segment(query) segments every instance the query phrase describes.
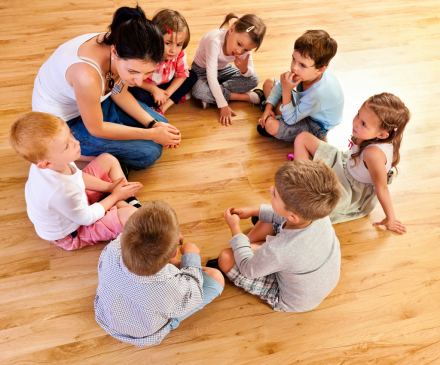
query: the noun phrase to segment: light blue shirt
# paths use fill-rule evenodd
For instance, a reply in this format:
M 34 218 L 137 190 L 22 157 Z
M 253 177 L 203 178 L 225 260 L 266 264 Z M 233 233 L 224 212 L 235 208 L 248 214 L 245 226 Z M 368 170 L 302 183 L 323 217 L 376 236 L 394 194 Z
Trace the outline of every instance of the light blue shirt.
M 297 91 L 292 90 L 292 101 L 299 98 L 299 102 L 296 107 L 294 103 L 286 104 L 280 108 L 283 120 L 286 124 L 291 125 L 307 117 L 309 117 L 320 124 L 324 129 L 329 130 L 337 126 L 342 120 L 344 101 L 344 97 L 342 89 L 338 80 L 328 69 L 322 74 L 322 78 L 306 91 L 302 91 L 302 83 L 298 84 Z M 275 84 L 266 102 L 276 107 L 282 99 L 282 89 L 280 81 L 275 78 Z
M 117 339 L 140 347 L 159 344 L 170 331 L 170 325 L 174 318 L 178 318 L 195 309 L 203 302 L 203 277 L 199 255 L 191 253 L 182 255 L 180 270 L 172 264 L 167 264 L 164 268 L 154 275 L 148 276 L 139 276 L 129 271 L 122 262 L 120 236 L 104 247 L 99 260 L 98 267 L 99 283 L 95 300 L 95 318 L 104 330 Z

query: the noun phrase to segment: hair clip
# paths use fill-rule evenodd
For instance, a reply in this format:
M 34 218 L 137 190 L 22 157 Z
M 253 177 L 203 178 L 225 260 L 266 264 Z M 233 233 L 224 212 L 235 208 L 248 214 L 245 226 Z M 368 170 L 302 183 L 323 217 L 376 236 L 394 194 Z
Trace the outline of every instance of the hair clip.
M 397 131 L 398 128 L 396 127 L 395 126 L 394 131 Z
M 251 31 L 256 27 L 254 26 L 252 26 L 248 28 L 247 27 L 246 32 L 250 33 L 249 32 Z
M 167 25 L 165 26 L 168 33 L 171 34 L 172 34 L 172 31 Z
M 135 14 L 131 14 L 131 17 L 132 19 L 136 17 L 140 17 L 141 15 L 138 13 L 133 13 Z

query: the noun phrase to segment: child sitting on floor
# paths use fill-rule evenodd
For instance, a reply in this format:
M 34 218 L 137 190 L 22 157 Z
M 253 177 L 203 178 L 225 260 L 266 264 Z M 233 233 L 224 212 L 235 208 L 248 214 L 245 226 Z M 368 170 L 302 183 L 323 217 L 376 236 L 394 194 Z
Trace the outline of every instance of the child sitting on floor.
M 73 250 L 117 237 L 121 233 L 124 223 L 137 209 L 126 201 L 138 204 L 133 195 L 143 186 L 137 182 L 127 183 L 117 158 L 105 153 L 92 160 L 82 171 L 77 168 L 74 162 L 81 157 L 81 149 L 79 143 L 72 135 L 68 126 L 62 119 L 51 114 L 36 112 L 30 112 L 19 117 L 12 125 L 10 135 L 10 143 L 17 154 L 32 163 L 25 189 L 28 216 L 34 225 L 37 233 L 41 238 L 50 241 L 66 250 Z M 106 193 L 110 194 L 100 201 Z
M 151 201 L 139 209 L 127 222 L 121 235 L 104 248 L 98 263 L 99 284 L 95 301 L 96 320 L 109 334 L 120 340 L 140 347 L 159 344 L 169 332 L 177 327 L 180 322 L 202 308 L 223 292 L 224 278 L 218 270 L 201 266 L 198 246 L 192 243 L 185 244 L 181 249 L 182 256 L 181 261 L 177 260 L 179 242 L 183 241 L 176 214 L 168 204 L 162 201 Z
M 229 208 L 224 214 L 233 236 L 229 243 L 233 247 L 222 251 L 218 259 L 218 266 L 234 284 L 266 301 L 275 311 L 302 312 L 314 309 L 327 297 L 337 284 L 339 279 L 341 259 L 340 246 L 328 216 L 336 205 L 341 195 L 337 175 L 326 164 L 309 161 L 285 162 L 275 173 L 275 186 L 270 188 L 272 206 L 263 205 L 251 208 Z M 255 215 L 259 216 L 259 220 L 247 236 L 241 233 L 240 219 L 245 219 Z
M 220 28 L 229 24 L 230 20 L 234 18 L 238 20 L 228 29 L 220 29 L 211 31 L 202 37 L 193 59 L 192 70 L 198 74 L 198 80 L 194 86 L 192 94 L 195 98 L 201 100 L 203 108 L 215 103 L 220 110 L 220 116 L 219 121 L 224 125 L 232 125 L 232 116 L 237 114 L 229 107 L 228 103 L 233 100 L 246 101 L 259 105 L 261 92 L 250 91 L 258 85 L 259 79 L 255 72 L 251 53 L 253 49 L 258 50 L 262 43 L 266 32 L 266 26 L 260 18 L 252 14 L 247 14 L 241 17 L 230 12 L 226 17 Z M 233 61 L 235 66 L 229 64 Z
M 169 9 L 165 9 L 158 12 L 151 21 L 162 31 L 164 39 L 164 57 L 163 61 L 157 65 L 155 70 L 143 83 L 141 87 L 132 87 L 128 89 L 136 98 L 163 115 L 172 105 L 184 102 L 190 98 L 189 92 L 197 80 L 197 74 L 189 69 L 185 50 L 190 40 L 190 33 L 188 25 L 185 19 L 179 12 Z
M 337 79 L 327 68 L 331 59 L 335 56 L 337 49 L 337 42 L 324 30 L 309 30 L 295 41 L 290 71 L 282 74 L 279 79 L 267 79 L 262 87 L 267 101 L 261 104 L 264 111 L 257 127 L 258 132 L 264 136 L 274 137 L 289 142 L 294 141 L 297 135 L 303 131 L 307 131 L 322 140 L 329 131 L 338 125 L 342 119 L 344 100 L 342 89 Z
M 343 196 L 334 211 L 329 215 L 333 224 L 360 218 L 370 213 L 379 201 L 385 213 L 385 217 L 382 221 L 373 223 L 374 226 L 383 225 L 388 229 L 401 234 L 406 232 L 406 227 L 396 218 L 391 198 L 387 184 L 391 175 L 391 167 L 396 167 L 400 160 L 400 147 L 405 128 L 410 119 L 410 112 L 403 102 L 396 96 L 390 93 L 383 93 L 372 96 L 364 102 L 353 120 L 352 139 L 352 146 L 351 150 L 344 152 L 320 140 L 306 132 L 300 134 L 294 143 L 295 160 L 306 159 L 321 160 L 327 163 L 338 176 L 342 188 Z

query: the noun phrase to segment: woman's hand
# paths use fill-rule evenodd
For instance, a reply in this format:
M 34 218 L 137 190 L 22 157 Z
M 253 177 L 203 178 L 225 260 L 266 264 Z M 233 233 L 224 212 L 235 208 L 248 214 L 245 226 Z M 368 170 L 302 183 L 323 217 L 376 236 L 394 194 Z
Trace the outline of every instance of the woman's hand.
M 173 126 L 163 122 L 157 122 L 151 130 L 153 134 L 152 140 L 157 143 L 167 148 L 174 148 L 179 146 L 181 141 L 181 135 L 179 130 Z
M 220 115 L 219 122 L 223 123 L 221 124 L 224 125 L 231 125 L 232 123 L 232 116 L 236 116 L 237 115 L 229 106 L 225 106 L 225 107 L 220 108 Z
M 392 220 L 387 218 L 384 219 L 380 222 L 374 222 L 373 225 L 374 226 L 384 225 L 389 230 L 396 232 L 400 234 L 406 233 L 406 227 L 399 221 L 395 219 Z
M 170 95 L 169 94 L 166 90 L 163 90 L 156 86 L 151 93 L 156 104 L 159 105 L 159 106 L 164 104 L 168 99 Z

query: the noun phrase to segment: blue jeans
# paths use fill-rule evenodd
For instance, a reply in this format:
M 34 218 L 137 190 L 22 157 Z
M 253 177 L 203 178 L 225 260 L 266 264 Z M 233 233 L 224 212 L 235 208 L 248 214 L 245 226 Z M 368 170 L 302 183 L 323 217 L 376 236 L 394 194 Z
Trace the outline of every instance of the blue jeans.
M 207 304 L 214 300 L 218 296 L 222 293 L 223 287 L 214 279 L 210 276 L 204 272 L 202 272 L 203 278 L 203 288 L 202 286 L 204 298 L 203 299 L 203 303 L 193 310 L 178 318 L 174 318 L 169 326 L 170 330 L 172 330 L 178 327 L 181 321 L 182 321 L 202 308 Z
M 154 163 L 162 155 L 162 146 L 150 140 L 114 140 L 104 139 L 92 136 L 88 131 L 83 122 L 81 116 L 79 116 L 67 122 L 75 138 L 80 142 L 81 148 L 81 154 L 85 156 L 97 156 L 105 152 L 109 153 L 116 157 L 120 162 L 130 166 L 137 171 L 145 168 Z M 109 96 L 101 105 L 104 121 L 137 128 L 144 128 L 146 127 L 127 114 L 113 102 Z M 143 103 L 138 101 L 141 107 L 150 115 L 159 121 L 168 123 L 167 119 Z

